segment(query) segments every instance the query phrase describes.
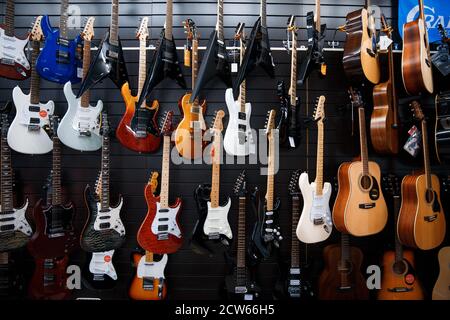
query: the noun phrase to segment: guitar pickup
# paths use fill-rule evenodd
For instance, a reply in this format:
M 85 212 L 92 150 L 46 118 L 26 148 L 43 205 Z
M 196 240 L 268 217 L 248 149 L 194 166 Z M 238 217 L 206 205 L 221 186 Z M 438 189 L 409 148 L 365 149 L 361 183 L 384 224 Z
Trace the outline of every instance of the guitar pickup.
M 290 285 L 295 286 L 300 286 L 300 280 L 298 279 L 291 279 L 289 282 Z
M 359 204 L 359 208 L 362 209 L 370 209 L 375 207 L 375 203 L 362 203 L 364 204 Z
M 153 291 L 154 289 L 154 278 L 152 277 L 144 277 L 143 280 L 143 290 L 148 291 Z
M 248 291 L 246 287 L 242 286 L 239 286 L 235 287 L 235 293 L 238 294 L 244 294 L 248 292 L 246 291 Z
M 238 126 L 238 130 L 242 132 L 245 132 L 246 130 L 246 125 L 240 124 Z
M 100 229 L 108 229 L 110 228 L 110 224 L 109 222 L 107 223 L 100 223 L 99 226 Z
M 246 113 L 244 112 L 239 112 L 238 115 L 238 119 L 241 120 L 246 120 Z
M 102 274 L 94 273 L 93 278 L 94 281 L 103 281 L 105 280 L 104 275 L 105 274 Z
M 147 136 L 147 131 L 144 129 L 145 130 L 139 129 L 135 131 L 135 136 L 138 138 L 146 138 Z
M 324 224 L 324 222 L 323 218 L 314 218 L 313 220 L 313 224 L 316 225 L 320 225 Z
M 3 57 L 0 61 L 1 64 L 5 65 L 14 66 L 15 64 L 15 63 L 14 59 L 4 58 Z
M 40 130 L 40 126 L 39 125 L 31 124 L 30 124 L 27 126 L 28 130 L 29 131 L 33 131 L 31 132 L 38 131 Z
M 425 216 L 424 219 L 426 222 L 432 222 L 436 220 L 437 218 L 437 214 L 436 214 L 429 216 Z
M 412 291 L 414 290 L 406 287 L 395 287 L 393 288 L 388 288 L 388 291 L 391 292 L 397 293 L 408 292 Z
M 69 47 L 69 43 L 70 43 L 68 39 L 63 38 L 59 38 L 57 41 L 57 44 L 61 46 Z
M 70 63 L 69 54 L 68 52 L 62 51 L 57 50 L 56 52 L 57 58 L 57 63 L 65 64 L 69 64 Z
M 169 212 L 169 209 L 165 208 L 167 209 L 161 209 L 158 211 L 164 213 Z
M 110 58 L 114 59 L 118 59 L 118 52 L 113 51 L 109 50 L 108 50 L 106 54 L 107 57 Z
M 201 110 L 202 109 L 198 106 L 196 106 L 192 105 L 190 109 L 191 113 L 200 114 Z
M 13 230 L 14 230 L 15 225 L 13 224 L 7 224 L 9 225 L 4 225 L 0 226 L 0 232 L 8 231 Z

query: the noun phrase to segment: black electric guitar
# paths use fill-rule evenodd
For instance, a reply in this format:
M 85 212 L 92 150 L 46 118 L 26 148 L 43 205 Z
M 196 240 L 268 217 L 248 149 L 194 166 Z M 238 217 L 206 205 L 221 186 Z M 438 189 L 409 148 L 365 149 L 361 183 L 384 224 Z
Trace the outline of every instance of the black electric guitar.
M 225 278 L 225 282 L 228 298 L 236 300 L 254 300 L 259 297 L 260 289 L 252 280 L 246 265 L 246 209 L 247 187 L 246 174 L 244 169 L 241 173 L 236 181 L 234 188 L 234 194 L 238 197 L 239 201 L 238 226 L 237 239 L 237 260 L 235 269 L 233 273 Z
M 120 89 L 124 83 L 129 82 L 127 69 L 122 49 L 122 45 L 118 34 L 119 4 L 119 0 L 112 0 L 112 4 L 111 23 L 109 31 L 104 36 L 100 44 L 96 54 L 89 68 L 88 72 L 84 78 L 77 95 L 79 99 L 85 92 L 104 79 L 108 77 L 112 80 L 115 85 Z
M 164 80 L 164 78 L 169 77 L 175 80 L 179 86 L 185 89 L 186 88 L 186 84 L 180 65 L 172 32 L 173 30 L 173 0 L 168 0 L 166 3 L 166 18 L 165 27 L 161 32 L 161 36 L 157 50 L 152 61 L 140 96 L 137 105 L 141 106 L 145 99 L 160 82 Z
M 445 78 L 450 72 L 450 45 L 449 47 L 450 39 L 447 35 L 446 30 L 440 23 L 438 29 L 441 35 L 442 43 L 438 46 L 437 51 L 431 58 L 432 62 L 436 68 L 437 68 Z
M 200 92 L 210 80 L 217 76 L 223 81 L 228 88 L 232 88 L 232 82 L 230 66 L 228 60 L 224 37 L 223 16 L 223 12 L 224 0 L 218 0 L 217 5 L 217 22 L 215 30 L 211 33 L 205 54 L 199 70 L 198 76 L 195 88 L 193 90 L 190 100 L 191 103 L 197 98 Z
M 307 27 L 308 47 L 305 58 L 304 58 L 300 67 L 298 83 L 300 86 L 305 82 L 311 72 L 316 68 L 320 68 L 320 71 L 323 76 L 326 74 L 326 66 L 323 51 L 326 28 L 326 24 L 320 24 L 320 0 L 315 0 L 315 13 L 311 11 L 307 13 Z
M 269 77 L 273 78 L 275 75 L 274 66 L 275 68 L 271 51 L 267 25 L 266 0 L 260 0 L 260 16 L 253 26 L 245 53 L 233 87 L 233 93 L 236 100 L 239 90 L 241 84 L 247 77 L 249 73 L 253 70 L 255 66 L 259 66 L 266 72 Z
M 435 108 L 436 112 L 435 133 L 435 139 L 436 155 L 440 163 L 448 162 L 450 159 L 450 91 L 446 91 L 437 95 L 435 102 L 436 106 Z

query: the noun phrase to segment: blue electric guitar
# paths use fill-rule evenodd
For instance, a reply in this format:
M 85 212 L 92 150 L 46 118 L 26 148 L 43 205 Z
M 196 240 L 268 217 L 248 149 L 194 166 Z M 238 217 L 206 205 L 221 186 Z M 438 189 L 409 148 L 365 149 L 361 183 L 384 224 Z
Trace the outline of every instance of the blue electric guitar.
M 73 84 L 81 81 L 81 74 L 78 74 L 78 68 L 82 69 L 82 40 L 80 36 L 71 41 L 67 39 L 68 0 L 61 0 L 60 28 L 53 28 L 50 23 L 49 16 L 44 16 L 41 23 L 41 28 L 45 38 L 45 44 L 37 60 L 36 68 L 40 76 L 45 79 L 54 82 L 64 84 L 69 81 Z

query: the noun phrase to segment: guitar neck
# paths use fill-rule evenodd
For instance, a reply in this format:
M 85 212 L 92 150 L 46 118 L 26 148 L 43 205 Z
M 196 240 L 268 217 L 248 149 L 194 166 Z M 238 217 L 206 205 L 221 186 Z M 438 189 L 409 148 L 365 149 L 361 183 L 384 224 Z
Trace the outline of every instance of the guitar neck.
M 193 38 L 192 43 L 192 86 L 192 90 L 194 90 L 198 72 L 198 40 Z
M 53 138 L 53 143 L 52 166 L 52 200 L 51 202 L 53 206 L 61 205 L 62 201 L 61 200 L 61 144 L 59 138 L 55 135 Z
M 425 119 L 423 119 L 422 122 L 422 136 L 423 150 L 424 164 L 424 168 L 426 179 L 426 183 L 427 189 L 431 190 L 432 189 L 431 176 L 431 169 L 429 155 L 428 135 L 427 128 L 427 123 Z
M 5 34 L 10 37 L 14 37 L 14 27 L 15 7 L 14 0 L 7 0 L 6 3 L 5 18 L 4 22 L 5 20 L 4 26 L 5 24 Z
M 217 22 L 216 29 L 218 33 L 218 41 L 221 41 L 219 42 L 224 43 L 224 39 L 223 26 L 224 26 L 223 17 L 224 10 L 223 9 L 223 0 L 218 0 L 217 7 Z
M 212 174 L 211 193 L 210 197 L 211 203 L 211 207 L 215 208 L 219 206 L 220 185 L 220 164 L 216 162 L 218 161 L 213 161 L 212 168 Z M 215 147 L 214 148 L 217 150 Z
M 246 82 L 244 78 L 240 86 L 240 97 L 239 95 L 240 103 L 240 110 L 241 112 L 245 112 L 246 96 Z M 244 39 L 241 39 L 240 44 L 240 64 L 242 65 L 245 53 L 245 48 Z M 245 37 L 244 33 L 243 35 L 242 33 L 242 37 Z
M 320 32 L 321 28 L 320 13 L 320 0 L 315 0 L 315 11 L 314 18 L 316 29 L 317 30 Z
M 83 51 L 83 80 L 86 77 L 89 69 L 91 57 L 91 41 L 89 40 L 84 40 Z M 81 98 L 81 106 L 86 108 L 89 107 L 90 98 L 90 94 L 89 90 L 86 90 L 83 94 Z
M 300 215 L 300 199 L 298 195 L 294 195 L 292 198 L 292 217 L 291 240 L 291 268 L 299 268 L 300 264 L 300 260 L 299 247 L 299 242 L 296 234 L 296 230 L 298 223 Z
M 424 1 L 422 0 L 420 0 L 418 1 L 419 5 L 419 18 L 423 20 L 424 21 L 425 21 L 424 8 Z
M 61 0 L 60 23 L 60 27 L 59 25 L 60 31 L 60 38 L 65 39 L 67 39 L 67 29 L 68 13 L 69 1 L 67 0 Z
M 266 0 L 261 0 L 260 8 L 261 26 L 265 28 L 267 27 L 267 21 Z
M 245 248 L 246 234 L 245 236 L 246 230 L 246 222 L 245 218 L 246 208 L 246 197 L 239 197 L 239 214 L 238 219 L 237 252 L 237 268 L 245 268 L 246 265 L 245 260 L 246 249 Z
M 393 116 L 393 125 L 397 125 L 398 123 L 398 106 L 396 90 L 395 81 L 395 80 L 394 57 L 392 48 L 392 44 L 388 49 L 388 54 L 389 76 L 389 83 L 391 90 L 391 97 Z M 391 40 L 391 32 L 389 32 L 389 37 Z
M 316 177 L 315 181 L 316 185 L 316 194 L 320 196 L 323 192 L 323 160 L 324 152 L 323 148 L 324 140 L 324 125 L 321 119 L 318 123 L 318 144 L 317 149 L 316 170 Z
M 358 110 L 359 115 L 360 137 L 360 138 L 361 160 L 363 165 L 363 175 L 368 177 L 369 173 L 369 167 L 368 152 L 367 143 L 366 126 L 365 111 L 363 107 L 359 107 Z
M 153 253 L 149 251 L 145 251 L 145 263 L 149 263 L 149 264 L 154 262 L 154 255 Z
M 118 44 L 118 29 L 119 9 L 119 0 L 112 0 L 111 22 L 110 27 L 110 43 L 117 46 Z
M 163 142 L 163 160 L 162 165 L 161 188 L 161 193 L 160 200 L 161 208 L 169 208 L 169 180 L 170 158 L 170 135 L 165 135 Z
M 348 273 L 346 269 L 347 267 L 348 262 L 350 262 L 350 258 L 349 235 L 345 233 L 341 233 L 341 259 L 340 263 L 341 273 L 340 271 L 341 279 L 341 286 L 346 288 L 349 284 L 348 279 Z
M 1 184 L 1 210 L 4 212 L 13 211 L 13 190 L 12 175 L 11 158 L 11 154 L 10 149 L 7 142 L 7 131 L 2 128 L 1 145 L 1 178 L 0 176 Z
M 274 207 L 273 202 L 274 204 L 274 163 L 275 159 L 274 154 L 275 150 L 274 149 L 274 145 L 273 130 L 269 135 L 269 149 L 268 164 L 267 187 L 265 199 L 266 201 L 266 210 L 268 211 L 272 211 Z
M 403 247 L 398 236 L 397 232 L 395 232 L 395 258 L 396 262 L 399 262 L 403 260 Z M 397 221 L 401 203 L 401 199 L 399 195 L 394 195 L 393 197 L 394 203 L 394 207 L 395 221 Z
M 169 40 L 173 39 L 172 38 L 173 26 L 173 1 L 171 0 L 167 0 L 166 7 L 166 12 L 165 31 L 165 38 Z
M 297 35 L 295 30 L 291 31 L 292 37 L 291 58 L 291 73 L 290 94 L 290 101 L 291 107 L 295 107 L 297 103 Z
M 32 69 L 31 74 L 30 95 L 30 100 L 31 104 L 39 104 L 40 100 L 40 78 L 35 67 L 33 66 L 36 66 L 36 62 L 40 52 L 40 42 L 38 41 L 32 41 L 32 48 L 31 61 Z
M 102 139 L 102 152 L 101 171 L 101 175 L 100 179 L 101 183 L 101 210 L 108 210 L 110 204 L 109 197 L 110 191 L 109 186 L 110 178 L 109 180 L 110 170 L 110 138 L 108 134 L 104 132 Z
M 138 92 L 137 96 L 140 97 L 144 86 L 146 75 L 146 55 L 147 57 L 146 48 L 146 41 L 147 40 L 143 39 L 139 41 L 139 65 L 138 86 Z

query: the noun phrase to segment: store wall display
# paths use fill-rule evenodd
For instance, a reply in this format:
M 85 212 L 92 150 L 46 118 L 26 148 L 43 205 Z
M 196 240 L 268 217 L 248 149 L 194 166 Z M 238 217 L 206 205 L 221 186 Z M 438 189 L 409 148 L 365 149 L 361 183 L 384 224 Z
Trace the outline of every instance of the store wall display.
M 373 0 L 367 9 L 365 0 L 279 1 L 198 0 L 192 1 L 133 0 L 50 1 L 50 5 L 36 7 L 34 0 L 16 1 L 15 18 L 11 26 L 11 1 L 0 2 L 0 13 L 19 38 L 30 31 L 30 80 L 16 81 L 0 78 L 0 105 L 14 99 L 15 109 L 9 116 L 12 126 L 2 125 L 2 154 L 12 147 L 11 162 L 17 187 L 13 196 L 4 198 L 8 180 L 2 175 L 2 208 L 0 219 L 10 214 L 11 209 L 28 197 L 31 208 L 46 198 L 48 208 L 38 205 L 33 218 L 30 209 L 26 216 L 34 233 L 58 241 L 68 233 L 70 245 L 62 253 L 40 254 L 46 250 L 36 242 L 28 242 L 31 247 L 0 252 L 0 270 L 7 270 L 8 288 L 0 287 L 0 293 L 22 288 L 22 296 L 33 299 L 69 299 L 86 298 L 150 300 L 177 299 L 261 298 L 266 299 L 402 299 L 414 286 L 417 299 L 446 298 L 446 269 L 448 238 L 446 215 L 450 211 L 449 166 L 445 161 L 446 111 L 448 79 L 432 68 L 434 90 L 404 88 L 401 76 L 407 68 L 402 42 L 393 26 L 397 25 L 397 1 Z M 255 137 L 255 152 L 246 157 L 234 157 L 224 151 L 223 133 L 236 133 L 235 145 L 244 129 L 262 130 Z M 56 67 L 49 71 L 57 74 L 60 67 L 76 67 L 78 79 L 40 80 L 36 60 L 50 50 Z M 387 296 L 366 287 L 367 266 L 383 266 L 384 286 L 404 289 Z M 70 264 L 82 267 L 81 290 L 66 290 L 64 269 Z M 77 209 L 72 228 L 58 220 L 64 199 L 71 199 Z M 302 236 L 302 219 L 309 218 L 309 228 L 330 229 L 325 238 L 306 239 Z M 375 143 L 380 134 L 365 129 L 376 112 L 381 111 L 369 127 L 384 131 L 394 130 L 397 134 L 379 141 L 391 143 L 383 147 Z M 401 195 L 384 186 L 391 173 L 404 180 Z M 97 140 L 95 145 L 65 143 L 61 130 L 69 128 L 74 141 Z M 229 101 L 239 111 L 235 117 L 237 129 L 231 127 L 233 113 L 224 112 L 227 89 Z M 201 136 L 206 140 L 198 146 L 204 157 L 190 153 L 193 138 Z M 316 203 L 324 196 L 335 209 L 328 227 L 329 210 Z M 175 128 L 189 142 L 187 147 L 177 139 L 170 141 L 169 133 Z M 148 137 L 165 142 L 148 148 L 136 147 L 138 141 L 148 147 Z M 50 125 L 53 114 L 63 119 L 58 129 Z M 68 50 L 69 39 L 81 39 L 75 51 Z M 252 118 L 244 112 L 245 101 L 252 101 Z M 48 33 L 42 30 L 60 21 L 60 28 Z M 0 228 L 0 238 L 13 234 L 11 229 Z M 310 57 L 314 67 L 301 76 Z M 171 116 L 171 126 L 163 125 L 166 114 Z M 177 59 L 185 51 L 185 68 Z M 184 79 L 191 77 L 192 88 L 186 88 Z M 42 190 L 50 173 L 50 188 Z M 182 199 L 182 214 L 171 204 L 180 204 Z M 19 92 L 31 89 L 30 99 Z M 356 170 L 337 170 L 343 164 Z M 380 29 L 383 36 L 379 49 L 377 43 Z M 74 245 L 70 234 L 80 234 Z M 69 118 L 74 109 L 81 116 Z M 398 241 L 392 241 L 392 233 L 398 233 Z M 156 171 L 163 178 L 158 186 Z M 80 113 L 89 110 L 86 120 Z M 308 190 L 312 199 L 308 210 Z

